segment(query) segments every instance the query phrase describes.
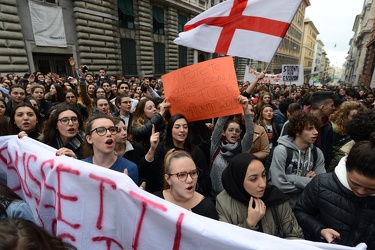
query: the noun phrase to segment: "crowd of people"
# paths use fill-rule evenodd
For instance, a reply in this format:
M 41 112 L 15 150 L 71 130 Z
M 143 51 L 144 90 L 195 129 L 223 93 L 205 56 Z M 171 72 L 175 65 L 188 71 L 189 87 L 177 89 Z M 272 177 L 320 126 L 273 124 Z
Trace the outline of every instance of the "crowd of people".
M 329 87 L 282 85 L 272 85 L 261 83 L 266 73 L 259 73 L 254 82 L 239 82 L 238 104 L 242 106 L 243 113 L 191 122 L 181 113 L 171 115 L 169 111 L 171 104 L 165 99 L 162 80 L 155 78 L 127 78 L 121 75 L 108 75 L 103 68 L 95 75 L 83 66 L 78 66 L 72 57 L 69 61 L 72 68 L 72 75 L 36 72 L 20 76 L 9 74 L 0 77 L 0 135 L 27 136 L 57 149 L 56 155 L 64 155 L 128 175 L 138 185 L 159 197 L 197 214 L 261 232 L 284 238 L 298 238 L 354 246 L 364 241 L 370 249 L 375 248 L 375 157 L 375 128 L 374 93 L 371 88 Z M 0 219 L 9 218 L 0 222 L 0 249 L 17 243 L 20 239 L 15 238 L 4 243 L 7 235 L 21 227 L 32 227 L 34 220 L 28 204 L 4 185 L 0 185 Z M 46 241 L 57 245 L 54 249 L 75 249 L 71 246 L 39 229 L 30 230 L 44 236 Z

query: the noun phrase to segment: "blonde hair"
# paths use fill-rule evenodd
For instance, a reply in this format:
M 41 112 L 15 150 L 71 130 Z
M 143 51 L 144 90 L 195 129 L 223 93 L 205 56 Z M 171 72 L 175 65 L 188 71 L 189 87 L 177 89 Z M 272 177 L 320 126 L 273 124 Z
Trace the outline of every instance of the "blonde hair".
M 170 174 L 170 168 L 171 162 L 173 159 L 177 159 L 185 157 L 187 157 L 193 160 L 191 155 L 186 151 L 182 150 L 170 149 L 166 154 L 164 160 L 164 173 L 166 174 Z M 164 190 L 169 189 L 170 187 L 170 186 L 166 180 L 164 178 Z
M 350 113 L 350 111 L 355 110 L 362 111 L 367 109 L 362 103 L 358 102 L 347 102 L 349 101 L 342 103 L 338 109 L 329 117 L 330 121 L 336 125 L 338 129 L 338 133 L 341 135 L 346 135 L 345 128 L 345 126 L 348 121 L 348 116 Z

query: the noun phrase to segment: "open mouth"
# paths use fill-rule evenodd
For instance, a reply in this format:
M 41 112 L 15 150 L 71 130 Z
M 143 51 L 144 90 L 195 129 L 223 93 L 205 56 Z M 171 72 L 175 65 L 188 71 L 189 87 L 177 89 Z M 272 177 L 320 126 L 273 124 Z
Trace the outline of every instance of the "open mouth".
M 192 191 L 193 190 L 193 186 L 189 186 L 187 189 L 188 191 Z
M 105 143 L 110 146 L 113 145 L 114 142 L 113 139 L 108 139 Z

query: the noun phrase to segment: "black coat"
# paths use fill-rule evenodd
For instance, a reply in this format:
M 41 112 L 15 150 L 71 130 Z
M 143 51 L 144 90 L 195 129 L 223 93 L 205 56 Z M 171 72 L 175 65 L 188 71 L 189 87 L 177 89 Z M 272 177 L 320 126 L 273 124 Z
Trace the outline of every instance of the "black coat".
M 354 246 L 362 242 L 367 244 L 368 249 L 375 249 L 375 196 L 369 196 L 361 198 L 356 196 L 354 193 L 343 185 L 338 178 L 335 173 L 327 173 L 316 176 L 306 187 L 301 198 L 297 204 L 294 212 L 300 226 L 309 237 L 307 239 L 315 241 L 322 241 L 320 235 L 320 231 L 325 228 L 331 228 L 339 232 L 341 237 L 340 244 Z

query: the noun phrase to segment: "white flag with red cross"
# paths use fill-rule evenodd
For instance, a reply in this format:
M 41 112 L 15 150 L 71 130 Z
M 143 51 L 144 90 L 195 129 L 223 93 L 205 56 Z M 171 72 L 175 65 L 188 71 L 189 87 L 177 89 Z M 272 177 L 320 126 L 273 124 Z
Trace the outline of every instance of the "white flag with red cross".
M 203 51 L 219 54 L 223 54 L 248 58 L 265 62 L 270 62 L 278 47 L 282 39 L 285 35 L 295 14 L 302 0 L 227 0 L 211 8 L 197 16 L 185 24 L 184 31 L 173 41 L 177 44 Z

